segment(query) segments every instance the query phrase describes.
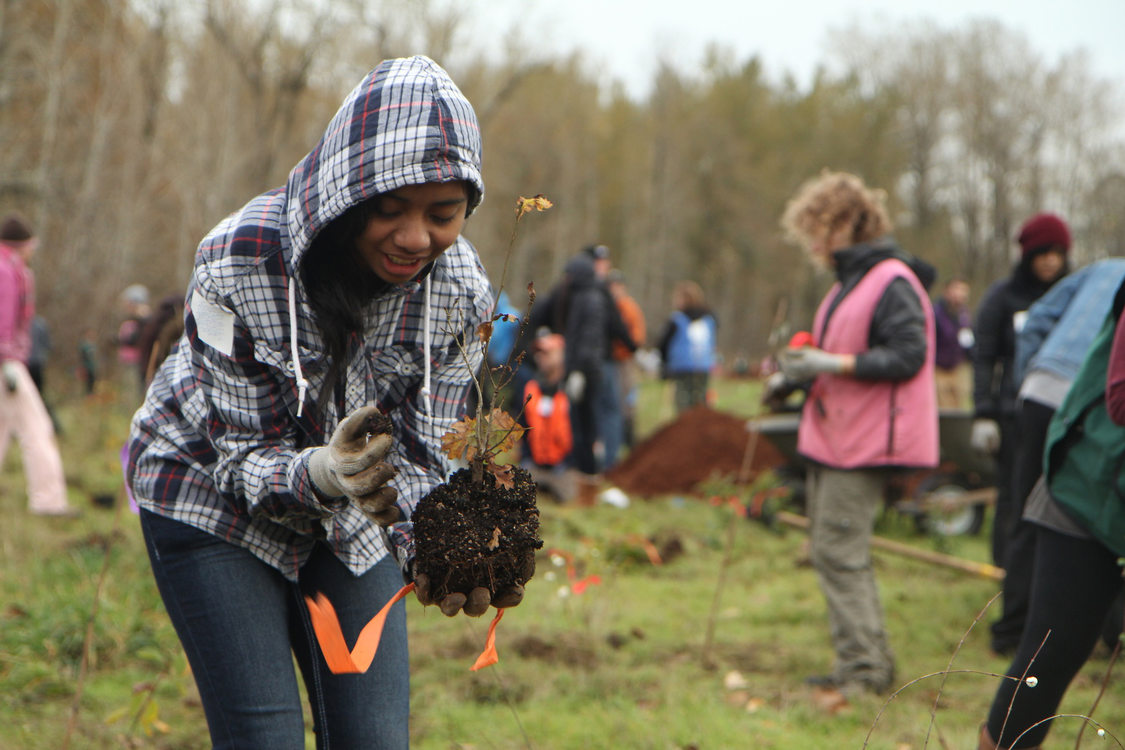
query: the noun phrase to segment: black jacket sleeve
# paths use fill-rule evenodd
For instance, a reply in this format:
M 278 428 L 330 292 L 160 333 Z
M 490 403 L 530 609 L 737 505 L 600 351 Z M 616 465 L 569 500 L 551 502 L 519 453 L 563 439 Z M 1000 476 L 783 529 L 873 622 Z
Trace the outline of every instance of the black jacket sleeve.
M 987 291 L 978 308 L 974 329 L 973 390 L 974 410 L 978 417 L 997 418 L 1001 413 L 998 389 L 997 366 L 1002 359 L 1001 352 L 1004 327 L 1009 325 L 1004 307 L 1004 283 L 998 282 Z
M 856 356 L 855 378 L 859 379 L 880 380 L 905 380 L 916 374 L 924 365 L 927 349 L 927 343 L 923 303 L 907 279 L 897 277 L 887 287 L 875 308 L 868 336 L 869 349 Z

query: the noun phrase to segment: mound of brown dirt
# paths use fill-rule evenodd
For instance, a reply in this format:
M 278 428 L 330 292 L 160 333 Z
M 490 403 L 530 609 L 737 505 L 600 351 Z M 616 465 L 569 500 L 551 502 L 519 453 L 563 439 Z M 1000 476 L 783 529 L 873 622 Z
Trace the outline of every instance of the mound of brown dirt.
M 647 497 L 673 493 L 691 493 L 706 479 L 724 476 L 733 481 L 739 476 L 752 432 L 747 429 L 747 420 L 702 406 L 686 411 L 635 446 L 628 456 L 606 473 L 606 479 L 627 493 Z M 785 458 L 765 437 L 759 437 L 750 463 L 748 480 L 762 470 L 784 466 Z

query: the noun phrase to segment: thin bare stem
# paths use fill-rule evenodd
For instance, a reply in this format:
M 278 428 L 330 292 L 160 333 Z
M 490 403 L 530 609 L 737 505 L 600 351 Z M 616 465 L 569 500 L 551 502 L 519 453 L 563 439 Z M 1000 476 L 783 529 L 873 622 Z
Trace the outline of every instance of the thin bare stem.
M 863 747 L 867 747 L 875 727 L 891 702 L 907 689 L 922 681 L 933 677 L 951 674 L 975 674 L 992 677 L 1015 680 L 1017 678 L 1002 674 L 982 670 L 968 669 L 947 669 L 920 676 L 906 683 L 892 693 L 886 700 L 872 723 L 865 740 Z
M 1094 726 L 1115 742 L 1118 748 L 1125 748 L 1121 741 L 1098 722 L 1087 716 L 1080 714 L 1055 714 L 1038 721 L 1031 725 L 1013 740 L 1010 747 L 1015 745 L 1029 732 L 1036 727 L 1047 722 L 1062 718 L 1075 718 L 1083 720 L 1083 725 L 1090 724 Z
M 705 668 L 714 668 L 714 663 L 711 653 L 719 603 L 727 572 L 732 560 L 736 526 L 741 516 L 732 511 L 728 526 L 723 555 L 707 622 L 702 653 L 702 662 Z M 740 486 L 748 482 L 750 470 L 757 450 L 759 430 L 751 429 L 749 433 L 739 472 L 735 483 Z
M 1027 666 L 1019 679 L 1019 683 L 1013 693 L 1003 722 L 999 734 L 996 738 L 996 742 L 998 746 L 1002 741 L 1004 730 L 1011 715 L 1011 711 L 1019 691 L 1025 682 L 1028 672 L 1034 664 L 1039 654 L 1050 636 L 1052 631 L 1048 630 L 1032 657 L 1029 661 Z
M 518 230 L 519 222 L 522 215 L 518 214 L 517 215 L 505 254 L 504 262 L 501 274 L 501 280 L 496 293 L 498 299 L 505 287 L 511 257 L 513 252 Z
M 978 613 L 970 625 L 965 631 L 950 658 L 947 664 L 947 670 L 951 669 L 956 658 L 974 627 L 979 623 L 995 601 L 1002 595 L 1002 591 L 998 591 Z M 928 747 L 929 738 L 936 721 L 936 715 L 940 699 L 944 689 L 945 681 L 944 676 L 931 706 L 930 721 L 923 747 Z
M 499 670 L 499 665 L 494 664 L 487 671 L 492 674 L 500 691 L 505 703 L 511 712 L 516 723 L 523 740 L 524 745 L 528 750 L 532 750 L 533 746 L 516 708 L 515 704 L 511 700 L 509 688 L 500 677 Z M 462 618 L 470 630 L 475 630 L 467 618 Z
M 1121 640 L 1119 636 L 1112 652 L 1104 675 L 1101 682 L 1098 693 L 1091 707 L 1088 712 L 1088 716 L 1092 718 L 1094 713 L 1107 689 L 1112 672 L 1121 650 Z M 1086 725 L 1084 722 L 1077 734 L 1075 748 L 1079 748 Z

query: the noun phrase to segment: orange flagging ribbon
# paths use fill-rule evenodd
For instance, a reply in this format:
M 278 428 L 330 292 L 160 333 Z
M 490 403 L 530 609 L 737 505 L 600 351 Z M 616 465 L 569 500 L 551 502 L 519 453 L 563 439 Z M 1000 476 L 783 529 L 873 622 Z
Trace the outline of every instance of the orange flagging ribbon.
M 578 580 L 573 555 L 567 551 L 553 548 L 548 550 L 548 555 L 557 555 L 566 561 L 566 572 L 568 581 L 572 592 L 576 595 L 580 595 L 590 586 L 600 584 L 602 579 L 597 575 L 590 575 Z
M 306 595 L 305 600 L 316 637 L 329 669 L 333 674 L 364 673 L 368 670 L 377 651 L 386 617 L 392 605 L 402 599 L 415 588 L 414 583 L 409 583 L 400 589 L 361 630 L 353 649 L 348 649 L 335 609 L 328 598 L 322 593 L 317 593 L 315 599 Z M 478 658 L 471 669 L 475 670 L 495 664 L 498 660 L 495 644 L 495 629 L 505 610 L 499 609 L 489 628 L 485 649 Z
M 497 609 L 497 613 L 491 623 L 489 627 L 486 639 L 486 645 L 484 651 L 480 654 L 471 668 L 472 672 L 492 665 L 498 662 L 498 655 L 495 646 L 495 633 L 497 626 L 505 611 L 504 609 Z

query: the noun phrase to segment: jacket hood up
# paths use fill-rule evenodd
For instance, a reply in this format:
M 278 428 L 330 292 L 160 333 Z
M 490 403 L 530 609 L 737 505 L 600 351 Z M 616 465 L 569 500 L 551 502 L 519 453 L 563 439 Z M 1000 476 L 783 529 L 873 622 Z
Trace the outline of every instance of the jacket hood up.
M 219 319 L 229 318 L 228 304 L 249 294 L 243 278 L 267 265 L 278 284 L 244 301 L 260 318 L 246 323 L 259 330 L 278 331 L 283 323 L 274 317 L 276 306 L 264 303 L 266 296 L 284 306 L 291 371 L 298 387 L 298 402 L 303 405 L 308 385 L 301 367 L 301 350 L 314 336 L 307 328 L 311 315 L 298 271 L 301 259 L 319 232 L 349 209 L 380 194 L 413 184 L 462 180 L 469 184 L 469 211 L 473 210 L 483 198 L 480 133 L 473 107 L 444 70 L 429 58 L 419 56 L 383 61 L 348 94 L 317 145 L 291 170 L 286 186 L 264 193 L 216 226 L 201 243 L 196 256 L 194 283 L 205 299 L 192 306 Z M 424 280 L 428 299 L 431 273 Z
M 443 68 L 425 56 L 386 60 L 370 73 L 349 93 L 318 143 L 290 173 L 285 190 L 286 214 L 282 240 L 283 247 L 288 234 L 290 280 L 289 307 L 294 367 L 303 402 L 307 384 L 300 369 L 296 338 L 298 329 L 297 308 L 301 283 L 297 270 L 302 257 L 319 231 L 352 207 L 378 195 L 410 185 L 432 182 L 465 181 L 469 187 L 469 214 L 481 203 L 485 192 L 481 172 L 481 135 L 473 107 Z
M 385 61 L 367 75 L 347 96 L 318 143 L 291 172 L 286 185 L 287 223 L 292 251 L 291 267 L 295 267 L 317 233 L 349 208 L 379 194 L 414 184 L 462 180 L 469 184 L 469 212 L 483 200 L 484 186 L 481 174 L 481 135 L 473 107 L 446 72 L 428 57 L 416 56 Z

